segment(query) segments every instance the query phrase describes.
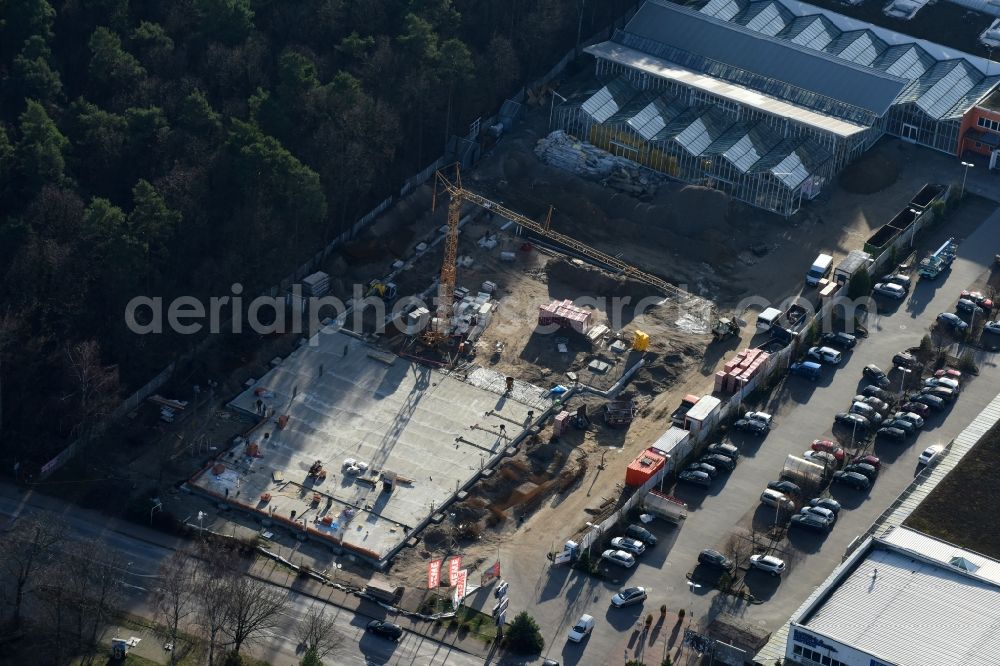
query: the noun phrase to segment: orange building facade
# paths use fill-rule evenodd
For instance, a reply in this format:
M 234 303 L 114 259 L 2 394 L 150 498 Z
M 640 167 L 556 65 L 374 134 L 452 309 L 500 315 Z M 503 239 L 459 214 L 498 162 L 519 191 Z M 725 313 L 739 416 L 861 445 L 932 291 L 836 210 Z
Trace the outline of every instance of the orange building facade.
M 983 166 L 990 169 L 1000 169 L 1000 91 L 996 91 L 976 105 L 965 114 L 960 131 L 961 140 L 959 156 L 969 152 L 984 156 L 986 160 Z

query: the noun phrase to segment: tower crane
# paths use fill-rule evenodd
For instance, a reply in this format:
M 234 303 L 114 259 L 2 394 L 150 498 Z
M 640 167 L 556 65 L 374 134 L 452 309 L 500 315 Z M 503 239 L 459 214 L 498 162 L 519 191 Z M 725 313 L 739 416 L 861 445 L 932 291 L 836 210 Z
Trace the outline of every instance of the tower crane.
M 460 166 L 457 162 L 454 166 L 455 179 L 449 179 L 444 170 L 438 170 L 435 174 L 434 194 L 432 200 L 432 210 L 436 209 L 436 202 L 439 185 L 449 196 L 444 255 L 440 276 L 436 317 L 424 335 L 424 341 L 430 345 L 440 344 L 448 337 L 456 280 L 457 243 L 462 202 L 466 201 L 514 222 L 518 225 L 590 259 L 625 277 L 651 286 L 667 296 L 676 298 L 681 302 L 688 302 L 696 297 L 658 277 L 642 271 L 618 258 L 591 247 L 571 237 L 550 229 L 554 207 L 550 206 L 544 222 L 540 223 L 487 198 L 464 188 L 461 181 Z

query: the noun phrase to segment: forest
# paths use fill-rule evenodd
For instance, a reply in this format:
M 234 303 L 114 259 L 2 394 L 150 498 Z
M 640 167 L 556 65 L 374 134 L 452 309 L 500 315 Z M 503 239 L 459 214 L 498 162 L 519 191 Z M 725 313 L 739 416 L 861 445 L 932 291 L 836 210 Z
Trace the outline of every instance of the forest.
M 123 311 L 131 297 L 225 294 L 232 283 L 241 282 L 250 293 L 285 276 L 413 174 L 441 155 L 449 133 L 465 133 L 471 119 L 493 115 L 503 100 L 551 67 L 578 39 L 609 24 L 632 3 L 614 0 L 51 0 L 0 0 L 0 430 L 4 461 L 44 461 L 56 448 L 95 423 L 178 354 L 178 340 L 165 336 L 135 336 L 125 327 Z

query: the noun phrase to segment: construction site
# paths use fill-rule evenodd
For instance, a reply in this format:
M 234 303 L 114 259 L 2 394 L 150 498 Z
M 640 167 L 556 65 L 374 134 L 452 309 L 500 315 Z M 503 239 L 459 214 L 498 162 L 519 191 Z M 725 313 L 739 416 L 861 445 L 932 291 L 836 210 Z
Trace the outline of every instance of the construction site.
M 933 157 L 898 178 L 909 147 L 886 144 L 850 168 L 833 198 L 822 198 L 791 220 L 742 205 L 717 190 L 672 182 L 628 161 L 549 132 L 541 114 L 533 114 L 471 169 L 446 168 L 380 217 L 302 282 L 304 295 L 334 295 L 358 310 L 294 346 L 253 374 L 229 407 L 252 420 L 217 458 L 190 478 L 191 489 L 254 514 L 268 530 L 276 526 L 394 572 L 401 582 L 419 584 L 428 560 L 458 551 L 480 561 L 500 542 L 532 552 L 550 547 L 517 527 L 536 513 L 576 523 L 578 530 L 612 512 L 627 493 L 621 471 L 669 427 L 671 413 L 686 395 L 711 393 L 713 376 L 741 350 L 764 344 L 734 305 L 747 294 L 781 300 L 819 250 L 840 258 L 892 214 L 897 200 L 938 168 Z M 357 286 L 390 315 L 350 299 Z

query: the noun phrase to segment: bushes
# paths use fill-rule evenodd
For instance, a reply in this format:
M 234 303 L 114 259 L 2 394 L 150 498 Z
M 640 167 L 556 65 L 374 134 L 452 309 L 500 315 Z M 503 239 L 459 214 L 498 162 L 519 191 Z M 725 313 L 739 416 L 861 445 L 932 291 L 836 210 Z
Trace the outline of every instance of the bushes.
M 544 646 L 544 640 L 540 632 L 537 622 L 526 611 L 522 611 L 516 616 L 506 632 L 504 641 L 507 648 L 516 653 L 525 655 L 541 653 Z

